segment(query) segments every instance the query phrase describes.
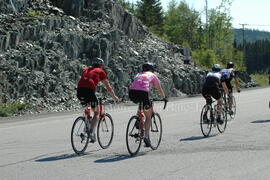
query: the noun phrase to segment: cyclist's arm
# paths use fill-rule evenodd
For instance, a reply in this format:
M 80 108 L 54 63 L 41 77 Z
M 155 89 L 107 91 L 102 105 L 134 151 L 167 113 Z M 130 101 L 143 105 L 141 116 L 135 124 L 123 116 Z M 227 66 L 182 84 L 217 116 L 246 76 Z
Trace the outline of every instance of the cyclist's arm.
M 157 84 L 156 86 L 157 90 L 162 98 L 165 98 L 165 94 L 160 84 Z
M 223 88 L 225 93 L 228 94 L 229 91 L 228 90 L 227 86 L 225 82 L 221 82 L 222 88 Z
M 116 102 L 119 102 L 119 98 L 115 95 L 114 91 L 111 86 L 108 80 L 106 79 L 101 82 L 104 84 L 104 85 L 107 91 Z
M 235 77 L 234 80 L 235 87 L 238 92 L 240 92 L 240 88 L 239 81 L 238 77 Z

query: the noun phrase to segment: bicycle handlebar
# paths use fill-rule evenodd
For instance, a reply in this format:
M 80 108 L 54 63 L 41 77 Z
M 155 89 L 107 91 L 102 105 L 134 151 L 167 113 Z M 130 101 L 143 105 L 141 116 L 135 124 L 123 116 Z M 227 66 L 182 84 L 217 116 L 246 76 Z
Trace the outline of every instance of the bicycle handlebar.
M 163 109 L 165 109 L 167 105 L 168 100 L 165 98 L 161 99 L 157 99 L 155 98 L 151 100 L 154 101 L 163 101 L 164 102 L 164 106 Z

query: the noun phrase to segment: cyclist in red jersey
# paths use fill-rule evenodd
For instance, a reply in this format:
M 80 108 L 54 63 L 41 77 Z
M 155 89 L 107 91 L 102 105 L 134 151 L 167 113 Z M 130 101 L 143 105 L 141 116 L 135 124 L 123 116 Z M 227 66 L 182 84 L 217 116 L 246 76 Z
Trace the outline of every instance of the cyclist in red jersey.
M 95 130 L 99 113 L 98 102 L 98 100 L 95 94 L 96 90 L 96 88 L 99 82 L 102 82 L 105 87 L 107 91 L 113 98 L 116 102 L 119 102 L 119 99 L 115 94 L 107 78 L 107 74 L 103 69 L 105 66 L 104 61 L 100 58 L 96 58 L 93 62 L 92 66 L 85 68 L 82 74 L 77 86 L 77 96 L 79 100 L 80 100 L 82 104 L 90 104 L 93 111 L 94 111 L 94 115 L 91 124 L 90 133 L 89 135 L 92 143 L 96 141 Z

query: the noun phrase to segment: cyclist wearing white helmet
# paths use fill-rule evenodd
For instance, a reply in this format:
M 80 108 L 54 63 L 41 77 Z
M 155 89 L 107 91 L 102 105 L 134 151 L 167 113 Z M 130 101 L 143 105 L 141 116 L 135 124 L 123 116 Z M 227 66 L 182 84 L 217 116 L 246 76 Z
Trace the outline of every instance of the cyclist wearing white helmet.
M 221 75 L 225 78 L 225 82 L 228 88 L 229 93 L 228 96 L 229 112 L 232 116 L 233 112 L 231 109 L 232 107 L 232 99 L 233 87 L 231 83 L 232 79 L 234 79 L 235 88 L 238 90 L 236 91 L 240 93 L 240 87 L 238 79 L 236 72 L 233 68 L 234 67 L 234 63 L 232 62 L 228 62 L 227 65 L 227 67 L 221 70 Z
M 220 72 L 221 71 L 221 67 L 219 64 L 215 64 L 212 68 L 212 71 L 207 74 L 205 82 L 203 86 L 202 93 L 203 97 L 207 100 L 208 95 L 209 96 L 212 97 L 217 100 L 217 114 L 218 112 L 217 122 L 221 124 L 223 123 L 223 119 L 222 121 L 221 116 L 222 102 L 223 102 L 220 90 L 220 84 L 224 90 L 225 93 L 228 94 L 228 89 L 225 83 L 225 78 L 223 77 L 222 76 Z

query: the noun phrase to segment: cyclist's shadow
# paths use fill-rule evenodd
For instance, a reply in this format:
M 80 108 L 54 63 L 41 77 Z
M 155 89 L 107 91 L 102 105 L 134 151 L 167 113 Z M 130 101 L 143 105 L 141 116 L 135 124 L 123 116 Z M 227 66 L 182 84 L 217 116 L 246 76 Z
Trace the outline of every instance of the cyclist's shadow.
M 252 121 L 251 123 L 270 123 L 270 120 L 254 120 L 256 121 Z
M 84 153 L 77 155 L 79 154 L 74 153 L 70 154 L 63 154 L 49 157 L 47 157 L 34 160 L 37 162 L 42 162 L 55 161 L 68 159 L 75 158 L 91 154 L 91 152 L 100 151 L 98 150 L 93 150 L 95 151 L 85 152 Z
M 207 137 L 201 136 L 193 136 L 185 138 L 180 139 L 179 141 L 192 141 L 201 140 L 213 137 L 217 136 L 219 134 L 212 134 Z
M 93 161 L 96 163 L 109 163 L 116 162 L 124 160 L 126 160 L 134 158 L 145 155 L 147 153 L 145 152 L 140 152 L 136 155 L 132 156 L 129 154 L 123 154 L 115 155 L 108 157 L 100 159 Z

